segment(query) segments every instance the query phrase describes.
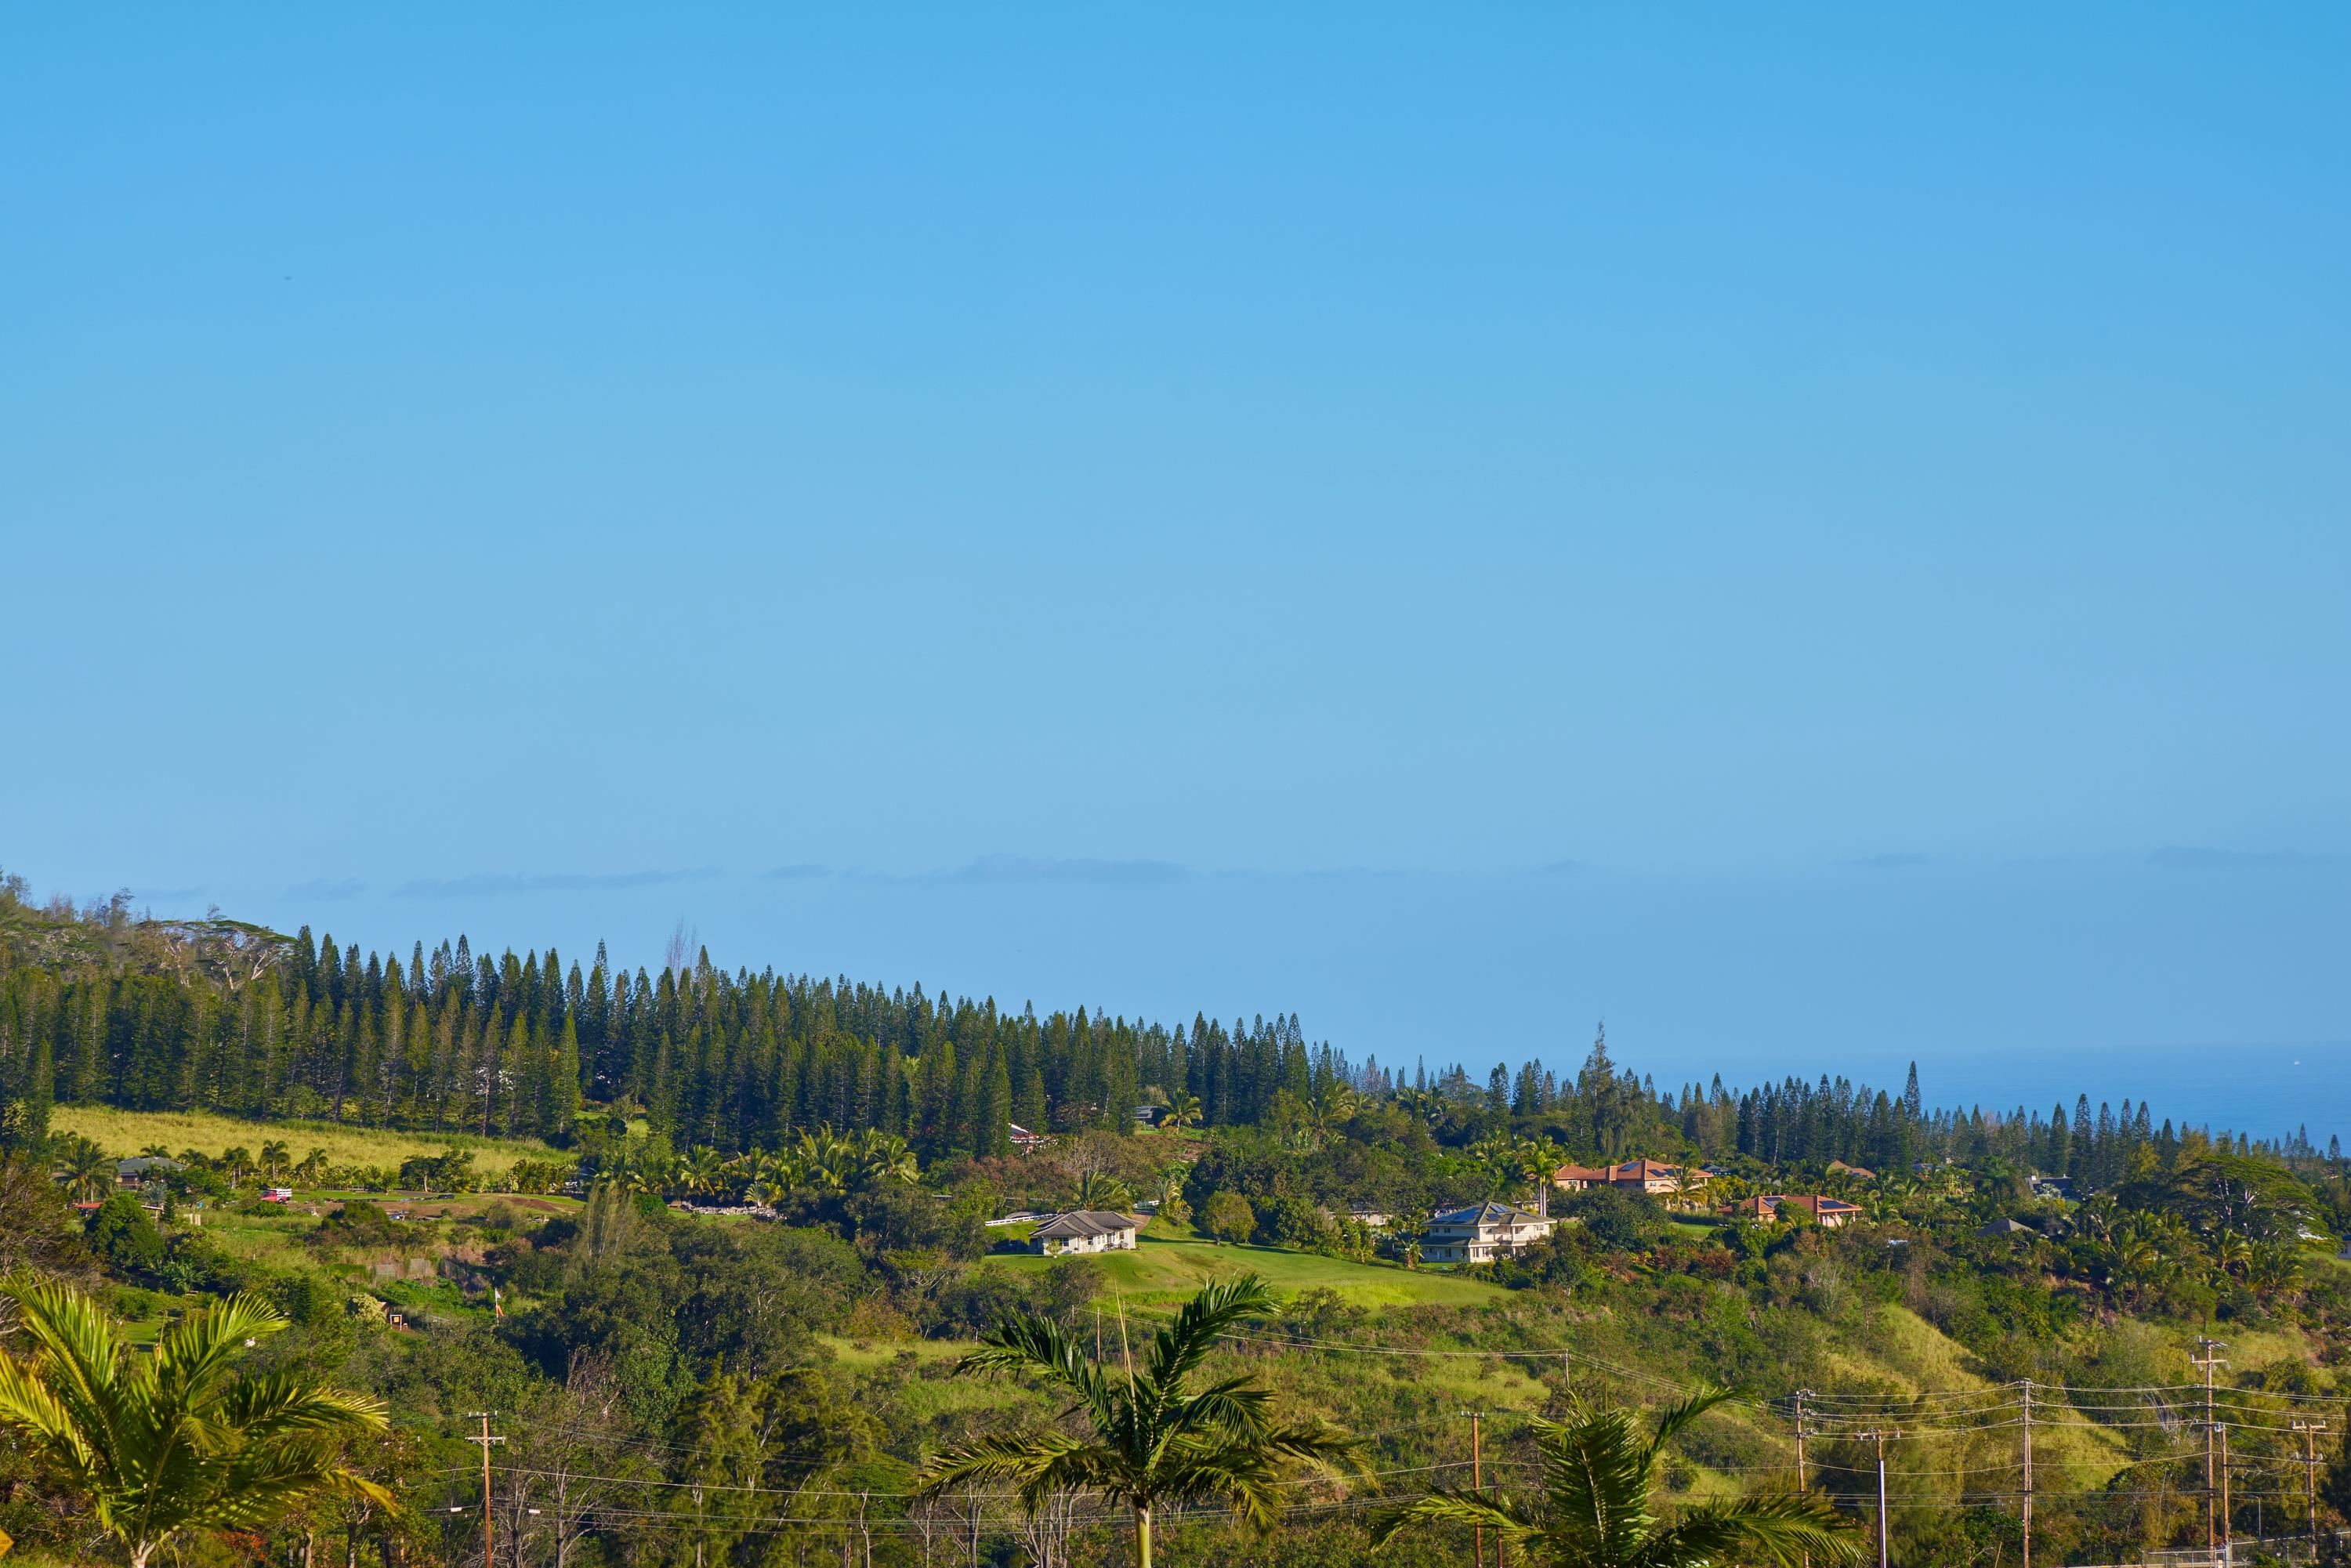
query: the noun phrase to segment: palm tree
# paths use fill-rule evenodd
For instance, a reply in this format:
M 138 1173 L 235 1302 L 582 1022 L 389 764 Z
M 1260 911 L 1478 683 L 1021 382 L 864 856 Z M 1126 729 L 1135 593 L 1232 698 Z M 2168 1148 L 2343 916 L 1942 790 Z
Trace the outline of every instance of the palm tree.
M 144 1568 L 161 1548 L 184 1531 L 248 1528 L 265 1522 L 306 1496 L 327 1490 L 396 1507 L 389 1490 L 348 1470 L 340 1461 L 340 1438 L 386 1427 L 384 1406 L 374 1399 L 308 1383 L 293 1373 L 232 1377 L 233 1363 L 256 1338 L 285 1329 L 287 1320 L 255 1297 L 241 1294 L 183 1318 L 163 1330 L 151 1356 L 130 1356 L 114 1325 L 89 1297 L 61 1284 L 17 1284 L 5 1288 L 35 1349 L 22 1360 L 0 1352 L 0 1424 L 15 1428 L 75 1488 L 90 1495 L 91 1517 L 120 1543 L 133 1568 Z
M 868 1128 L 861 1136 L 857 1149 L 858 1176 L 863 1185 L 876 1185 L 887 1181 L 912 1183 L 919 1178 L 919 1163 L 904 1137 Z
M 1541 1217 L 1548 1218 L 1548 1197 L 1552 1187 L 1552 1173 L 1563 1163 L 1562 1151 L 1547 1140 L 1521 1139 L 1515 1145 L 1512 1155 L 1513 1173 L 1530 1184 L 1535 1212 Z
M 1073 1202 L 1076 1208 L 1092 1210 L 1123 1210 L 1133 1203 L 1132 1192 L 1123 1182 L 1105 1172 L 1089 1171 L 1081 1176 L 1073 1195 Z
M 252 1162 L 253 1156 L 247 1149 L 241 1145 L 235 1145 L 225 1150 L 218 1162 L 227 1169 L 232 1188 L 241 1183 L 246 1169 Z
M 1198 1097 L 1179 1089 L 1168 1094 L 1166 1113 L 1160 1124 L 1172 1130 L 1179 1131 L 1186 1126 L 1199 1124 L 1203 1108 Z
M 93 1140 L 84 1136 L 76 1138 L 61 1150 L 60 1178 L 79 1199 L 94 1202 L 102 1200 L 116 1184 L 117 1163 Z
M 1708 1388 L 1665 1412 L 1653 1433 L 1642 1436 L 1628 1410 L 1578 1406 L 1567 1423 L 1536 1422 L 1545 1494 L 1539 1509 L 1479 1491 L 1439 1489 L 1384 1515 L 1374 1527 L 1374 1545 L 1384 1545 L 1409 1523 L 1450 1522 L 1492 1530 L 1535 1568 L 1702 1568 L 1731 1558 L 1792 1567 L 1806 1557 L 1829 1564 L 1851 1563 L 1861 1556 L 1860 1535 L 1823 1498 L 1801 1493 L 1753 1496 L 1695 1506 L 1667 1525 L 1650 1511 L 1655 1475 L 1667 1442 L 1699 1416 L 1733 1396 L 1728 1389 Z
M 1006 1321 L 958 1365 L 958 1373 L 1034 1372 L 1072 1396 L 1067 1414 L 1084 1416 L 1092 1431 L 1087 1437 L 1048 1427 L 987 1437 L 934 1459 L 917 1478 L 921 1493 L 931 1496 L 975 1481 L 1017 1483 L 1025 1507 L 1034 1508 L 1058 1490 L 1092 1491 L 1129 1506 L 1134 1521 L 1137 1568 L 1152 1563 L 1152 1521 L 1158 1508 L 1194 1500 L 1220 1499 L 1254 1523 L 1271 1522 L 1282 1472 L 1297 1464 L 1331 1470 L 1353 1457 L 1355 1441 L 1319 1418 L 1299 1424 L 1275 1419 L 1269 1392 L 1246 1376 L 1223 1377 L 1193 1393 L 1190 1381 L 1221 1335 L 1241 1319 L 1280 1310 L 1263 1279 L 1252 1274 L 1206 1284 L 1155 1335 L 1138 1366 L 1129 1355 L 1122 1377 L 1088 1360 L 1077 1336 L 1049 1318 L 1025 1315 Z
M 1324 1087 L 1323 1091 L 1311 1101 L 1309 1109 L 1308 1124 L 1318 1145 L 1324 1143 L 1356 1114 L 1359 1098 L 1350 1086 L 1334 1081 Z
M 728 1164 L 725 1157 L 710 1146 L 697 1146 L 690 1151 L 680 1177 L 683 1187 L 688 1195 L 712 1195 L 722 1191 L 728 1184 Z
M 276 1181 L 280 1166 L 290 1161 L 290 1151 L 284 1142 L 271 1139 L 263 1144 L 259 1156 L 266 1175 L 272 1182 Z

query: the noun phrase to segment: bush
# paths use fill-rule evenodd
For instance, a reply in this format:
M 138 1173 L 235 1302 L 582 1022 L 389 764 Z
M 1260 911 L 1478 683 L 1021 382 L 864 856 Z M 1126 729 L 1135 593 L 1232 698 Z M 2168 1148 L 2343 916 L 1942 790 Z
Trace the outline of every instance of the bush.
M 1646 1249 L 1658 1238 L 1666 1223 L 1662 1212 L 1651 1198 L 1611 1187 L 1601 1187 L 1568 1196 L 1561 1207 L 1565 1215 L 1578 1221 L 1582 1231 L 1597 1248 L 1613 1251 L 1635 1251 Z
M 92 1249 L 114 1270 L 136 1279 L 152 1279 L 164 1258 L 165 1249 L 162 1237 L 134 1194 L 119 1190 L 110 1195 L 85 1224 L 85 1236 Z
M 1290 1197 L 1262 1197 L 1252 1206 L 1255 1220 L 1250 1233 L 1253 1239 L 1264 1245 L 1311 1249 L 1323 1242 L 1330 1227 L 1318 1207 L 1306 1199 Z
M 1210 1197 L 1203 1208 L 1202 1228 L 1217 1242 L 1246 1240 L 1256 1229 L 1256 1216 L 1248 1199 L 1238 1192 L 1219 1191 Z

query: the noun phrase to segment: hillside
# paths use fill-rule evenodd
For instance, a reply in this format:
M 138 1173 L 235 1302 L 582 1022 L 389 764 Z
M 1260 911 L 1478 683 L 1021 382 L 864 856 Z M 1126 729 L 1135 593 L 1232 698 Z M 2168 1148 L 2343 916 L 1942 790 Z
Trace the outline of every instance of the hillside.
M 272 1140 L 288 1145 L 295 1161 L 322 1150 L 326 1163 L 337 1168 L 396 1168 L 405 1160 L 434 1157 L 454 1148 L 472 1155 L 475 1168 L 488 1177 L 503 1175 L 520 1160 L 555 1161 L 560 1152 L 538 1139 L 486 1138 L 465 1133 L 431 1134 L 290 1119 L 248 1120 L 204 1112 L 129 1111 L 105 1105 L 75 1104 L 57 1107 L 50 1115 L 53 1131 L 67 1137 L 88 1137 L 120 1158 L 157 1146 L 175 1155 L 192 1148 L 214 1160 L 237 1146 L 255 1152 Z

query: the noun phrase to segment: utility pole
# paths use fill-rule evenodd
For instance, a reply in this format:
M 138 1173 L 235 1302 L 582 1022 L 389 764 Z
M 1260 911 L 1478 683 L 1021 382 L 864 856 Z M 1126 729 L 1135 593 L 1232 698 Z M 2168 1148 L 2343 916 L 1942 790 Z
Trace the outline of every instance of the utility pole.
M 1900 1431 L 1874 1430 L 1855 1435 L 1863 1439 L 1871 1441 L 1875 1444 L 1877 1496 L 1878 1568 L 1889 1568 L 1889 1538 L 1885 1446 L 1889 1437 L 1899 1439 Z
M 2213 1397 L 2213 1374 L 2216 1367 L 2228 1364 L 2217 1354 L 2226 1344 L 2200 1335 L 2198 1341 L 2198 1355 L 2189 1359 L 2203 1372 L 2205 1448 L 2206 1468 L 2205 1509 L 2207 1521 L 2208 1551 L 2217 1555 L 2219 1552 L 2219 1537 L 2215 1515 L 2217 1483 Z
M 1473 1410 L 1469 1414 L 1472 1428 L 1473 1490 L 1482 1496 L 1482 1460 L 1480 1440 L 1480 1412 Z M 1479 1568 L 1483 1568 L 1482 1542 L 1482 1526 L 1473 1526 L 1473 1561 Z
M 492 1505 L 490 1450 L 493 1444 L 504 1443 L 505 1436 L 491 1436 L 488 1426 L 491 1411 L 477 1411 L 467 1414 L 478 1419 L 480 1426 L 479 1436 L 465 1438 L 481 1445 L 482 1469 L 485 1568 L 495 1568 L 493 1509 Z
M 1795 1431 L 1796 1490 L 1802 1494 L 1806 1489 L 1806 1459 L 1805 1446 L 1806 1433 L 1804 1402 L 1812 1391 L 1799 1388 L 1794 1396 Z M 1809 1552 L 1802 1553 L 1802 1568 L 1809 1568 Z
M 2220 1488 L 2221 1558 L 2224 1564 L 2233 1563 L 2233 1525 L 2231 1514 L 2229 1464 L 2227 1447 L 2227 1429 L 2224 1425 L 2218 1431 Z
M 2034 1496 L 2032 1425 L 2032 1381 L 2026 1378 L 2022 1385 L 2022 1568 L 2031 1568 L 2032 1519 Z
M 2302 1436 L 2305 1451 L 2305 1495 L 2314 1563 L 2317 1561 L 2319 1550 L 2319 1526 L 2315 1498 L 2316 1437 L 2327 1429 L 2327 1423 L 2322 1420 L 2294 1420 L 2291 1429 Z

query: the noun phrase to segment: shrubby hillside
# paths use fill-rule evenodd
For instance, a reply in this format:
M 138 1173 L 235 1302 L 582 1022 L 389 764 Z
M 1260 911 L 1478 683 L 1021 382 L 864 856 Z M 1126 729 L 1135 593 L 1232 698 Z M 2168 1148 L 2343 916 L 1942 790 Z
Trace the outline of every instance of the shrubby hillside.
M 517 1563 L 1119 1563 L 1129 1549 L 1120 1518 L 1082 1494 L 1029 1509 L 1002 1488 L 917 1498 L 918 1468 L 957 1444 L 1061 1422 L 1064 1405 L 1031 1382 L 956 1375 L 977 1340 L 1023 1312 L 1058 1322 L 1112 1372 L 1201 1280 L 1258 1272 L 1280 1300 L 1223 1339 L 1207 1371 L 1257 1379 L 1279 1411 L 1329 1418 L 1360 1439 L 1360 1475 L 1294 1478 L 1270 1529 L 1200 1506 L 1162 1521 L 1163 1561 L 1357 1563 L 1377 1510 L 1469 1476 L 1472 1411 L 1484 1482 L 1523 1496 L 1532 1481 L 1531 1418 L 1728 1383 L 1743 1393 L 1678 1441 L 1664 1470 L 1668 1507 L 1802 1483 L 1864 1521 L 1876 1511 L 1876 1432 L 1888 1437 L 1888 1530 L 1903 1563 L 1993 1563 L 2022 1552 L 2029 1428 L 2035 1561 L 2114 1563 L 2224 1531 L 2279 1555 L 2350 1506 L 2351 1270 L 2335 1258 L 2351 1210 L 2341 1157 L 2157 1121 L 2145 1106 L 1995 1114 L 1833 1082 L 1656 1089 L 1593 1045 L 1572 1079 L 1528 1067 L 1397 1072 L 1307 1042 L 1294 1021 L 1162 1025 L 684 964 L 649 977 L 542 952 L 479 958 L 460 940 L 393 961 L 220 922 L 163 929 L 112 904 L 35 907 L 15 885 L 0 902 L 0 1272 L 76 1282 L 109 1305 L 135 1343 L 240 1291 L 275 1303 L 294 1326 L 249 1352 L 258 1365 L 381 1396 L 393 1419 L 347 1456 L 400 1500 L 392 1509 L 330 1495 L 255 1528 L 192 1540 L 183 1561 L 481 1561 L 480 1411 L 490 1411 L 498 1551 Z M 1497 1265 L 1439 1270 L 1419 1262 L 1412 1238 L 1433 1209 L 1490 1197 L 1528 1203 L 1552 1168 L 1643 1155 L 1684 1167 L 1684 1191 L 1547 1190 L 1552 1237 Z M 32 1561 L 85 1561 L 92 1549 L 73 1479 L 0 1444 L 0 1524 Z M 1045 1260 L 1023 1249 L 1024 1216 L 1068 1207 L 1153 1211 L 1135 1252 Z M 1854 1207 L 1847 1223 L 1752 1222 L 1722 1211 L 1752 1194 L 1833 1196 Z M 1439 1530 L 1398 1538 L 1382 1556 L 1405 1565 L 1458 1560 L 1468 1548 Z M 2227 1444 L 2207 1487 L 2206 1416 Z M 1016 1149 L 1004 1131 L 1016 1120 L 1047 1140 Z

